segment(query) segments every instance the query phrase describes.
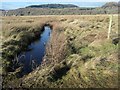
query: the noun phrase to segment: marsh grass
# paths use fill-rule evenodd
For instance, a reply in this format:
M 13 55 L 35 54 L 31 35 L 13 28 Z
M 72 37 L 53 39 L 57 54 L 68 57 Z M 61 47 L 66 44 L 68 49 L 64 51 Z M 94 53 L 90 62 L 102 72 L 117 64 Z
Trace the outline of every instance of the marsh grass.
M 5 57 L 10 56 L 18 52 L 21 48 L 21 44 L 23 49 L 24 45 L 26 47 L 31 40 L 35 37 L 35 33 L 37 32 L 41 32 L 42 28 L 43 25 L 47 24 L 51 25 L 52 31 L 51 37 L 49 42 L 46 48 L 46 53 L 44 58 L 43 61 L 40 66 L 28 75 L 22 78 L 22 84 L 24 84 L 20 87 L 46 87 L 77 88 L 89 88 L 93 87 L 94 89 L 95 87 L 102 88 L 100 87 L 114 88 L 118 87 L 118 76 L 117 78 L 118 72 L 118 56 L 117 58 L 118 52 L 118 44 L 113 44 L 112 41 L 113 38 L 118 36 L 118 31 L 117 33 L 118 27 L 117 16 L 114 16 L 113 22 L 114 22 L 112 29 L 112 32 L 110 36 L 110 40 L 107 40 L 107 32 L 109 24 L 109 16 L 107 15 L 91 15 L 93 16 L 86 15 L 81 16 L 77 15 L 75 16 L 71 15 L 63 16 L 56 16 L 52 15 L 54 16 L 41 16 L 35 17 L 37 16 L 29 17 L 3 17 L 4 24 L 3 27 L 3 39 L 2 37 L 3 43 L 2 48 L 5 53 Z M 19 82 L 14 85 L 15 81 L 13 80 L 12 84 L 16 87 L 21 83 Z M 62 70 L 64 72 L 63 68 L 66 68 L 69 67 L 66 72 L 62 74 Z M 5 84 L 9 86 L 7 83 Z

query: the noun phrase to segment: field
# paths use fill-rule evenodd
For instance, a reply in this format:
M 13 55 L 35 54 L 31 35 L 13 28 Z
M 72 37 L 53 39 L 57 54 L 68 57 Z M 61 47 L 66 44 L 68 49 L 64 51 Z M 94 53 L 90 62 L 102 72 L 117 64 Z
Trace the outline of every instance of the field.
M 102 87 L 107 88 L 114 88 L 118 87 L 118 67 L 119 69 L 118 60 L 118 43 L 119 45 L 118 38 L 118 15 L 113 15 L 110 37 L 109 39 L 107 38 L 110 18 L 110 15 L 50 15 L 44 16 L 10 16 L 2 17 L 2 34 L 1 38 L 2 46 L 1 51 L 2 55 L 1 59 L 3 67 L 3 87 L 29 88 L 32 87 L 37 88 L 48 87 L 73 88 L 89 88 L 93 87 L 93 88 L 97 87 L 98 88 Z M 20 73 L 19 66 L 16 62 L 16 64 L 13 63 L 13 59 L 22 51 L 26 50 L 28 45 L 38 37 L 41 34 L 43 26 L 47 24 L 52 28 L 52 34 L 49 42 L 46 47 L 46 53 L 43 60 L 42 64 L 36 69 L 27 75 L 25 75 L 22 77 L 18 77 Z

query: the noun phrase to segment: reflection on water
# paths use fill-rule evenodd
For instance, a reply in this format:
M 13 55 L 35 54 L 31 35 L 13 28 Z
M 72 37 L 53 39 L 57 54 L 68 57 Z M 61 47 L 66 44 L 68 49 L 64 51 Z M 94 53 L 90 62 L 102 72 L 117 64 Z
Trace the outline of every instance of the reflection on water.
M 24 63 L 23 72 L 26 73 L 30 72 L 32 69 L 33 68 L 35 68 L 37 64 L 38 65 L 41 63 L 42 59 L 45 54 L 45 47 L 50 37 L 51 31 L 50 27 L 49 26 L 45 26 L 44 29 L 44 30 L 39 39 L 36 41 L 30 44 L 28 47 L 30 50 L 25 52 L 21 54 L 21 58 L 20 61 Z

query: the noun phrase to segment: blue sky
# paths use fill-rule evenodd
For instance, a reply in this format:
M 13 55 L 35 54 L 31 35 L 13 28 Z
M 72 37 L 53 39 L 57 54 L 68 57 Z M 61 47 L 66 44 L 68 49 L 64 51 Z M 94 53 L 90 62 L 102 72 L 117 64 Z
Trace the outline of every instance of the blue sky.
M 34 0 L 35 1 L 31 0 L 25 0 L 27 1 L 23 0 L 17 0 L 17 2 L 14 0 L 3 0 L 2 3 L 2 7 L 0 7 L 0 9 L 5 9 L 6 10 L 13 9 L 22 8 L 30 5 L 34 5 L 47 4 L 59 4 L 57 3 L 62 4 L 74 4 L 81 7 L 98 7 L 103 5 L 107 2 L 109 1 L 110 3 L 110 0 L 59 0 L 60 1 L 56 0 L 51 0 L 53 1 L 49 0 L 45 0 L 43 3 L 43 0 L 36 0 L 38 1 Z M 119 0 L 111 0 L 112 1 L 116 1 L 116 2 Z

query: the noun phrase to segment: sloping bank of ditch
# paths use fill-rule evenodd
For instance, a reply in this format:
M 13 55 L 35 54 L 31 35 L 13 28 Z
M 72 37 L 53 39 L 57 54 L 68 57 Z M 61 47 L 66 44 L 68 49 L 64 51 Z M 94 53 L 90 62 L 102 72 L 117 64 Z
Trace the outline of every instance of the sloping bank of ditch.
M 6 84 L 11 81 L 20 77 L 21 77 L 21 73 L 23 66 L 23 65 L 25 66 L 28 64 L 27 62 L 26 65 L 23 64 L 25 63 L 22 63 L 19 61 L 20 53 L 24 51 L 25 52 L 29 51 L 28 46 L 33 42 L 41 38 L 42 36 L 40 35 L 44 33 L 45 26 L 50 26 L 48 27 L 52 28 L 52 26 L 48 24 L 45 23 L 47 22 L 42 22 L 44 23 L 39 23 L 34 26 L 30 25 L 32 26 L 28 26 L 18 27 L 19 26 L 13 27 L 11 29 L 10 37 L 7 41 L 3 42 L 2 47 L 2 54 L 3 70 L 2 74 L 3 76 L 3 87 L 8 87 L 10 86 Z M 43 37 L 44 40 L 42 41 L 44 41 L 48 42 L 47 41 L 45 37 Z M 22 74 L 22 77 L 24 74 L 26 73 Z M 48 31 L 47 34 L 49 33 Z M 46 32 L 45 33 L 46 35 Z M 39 63 L 40 65 L 40 62 Z
M 39 28 L 38 26 L 32 27 L 26 27 L 28 26 L 24 27 L 13 27 L 12 29 L 11 36 L 14 38 L 11 38 L 5 42 L 3 42 L 2 47 L 2 55 L 3 59 L 8 60 L 6 61 L 10 62 L 9 64 L 12 64 L 12 60 L 22 51 L 27 50 L 28 45 L 35 40 L 37 40 L 40 36 L 40 35 L 43 31 L 44 23 L 42 24 L 40 24 Z M 12 71 L 12 68 L 8 67 L 8 69 L 6 66 L 6 70 L 8 71 Z M 9 66 L 11 65 L 7 65 Z
M 52 28 L 52 32 L 49 42 L 46 47 L 46 52 L 42 62 L 38 67 L 39 68 L 35 69 L 32 73 L 29 74 L 31 74 L 38 71 L 39 69 L 41 70 L 45 70 L 45 72 L 42 72 L 40 76 L 41 77 L 43 76 L 44 78 L 44 75 L 48 75 L 43 79 L 47 78 L 48 80 L 46 81 L 50 81 L 53 82 L 57 80 L 67 73 L 67 72 L 70 68 L 69 67 L 64 60 L 68 52 L 66 51 L 68 50 L 67 47 L 67 38 L 64 34 L 64 26 L 63 28 L 60 24 L 58 27 L 58 24 L 50 23 L 52 24 L 45 24 L 42 26 L 48 25 Z M 16 75 L 15 77 L 7 78 L 5 79 L 9 82 L 5 82 L 4 84 L 5 86 L 3 87 L 27 87 L 27 85 L 24 86 L 24 82 L 23 82 L 25 77 L 29 76 L 27 75 L 26 75 L 21 78 L 20 79 L 16 78 Z M 21 72 L 17 72 L 15 75 L 19 74 Z M 11 82 L 10 83 L 10 78 L 13 81 Z M 40 84 L 44 86 L 45 82 L 44 84 Z M 37 78 L 37 76 L 33 77 L 36 78 Z M 54 73 L 57 72 L 57 74 Z M 14 76 L 13 73 L 12 76 Z M 40 74 L 35 74 L 38 75 Z M 29 81 L 28 83 L 30 83 Z M 52 77 L 54 78 L 51 78 Z M 37 84 L 37 81 L 36 82 Z

